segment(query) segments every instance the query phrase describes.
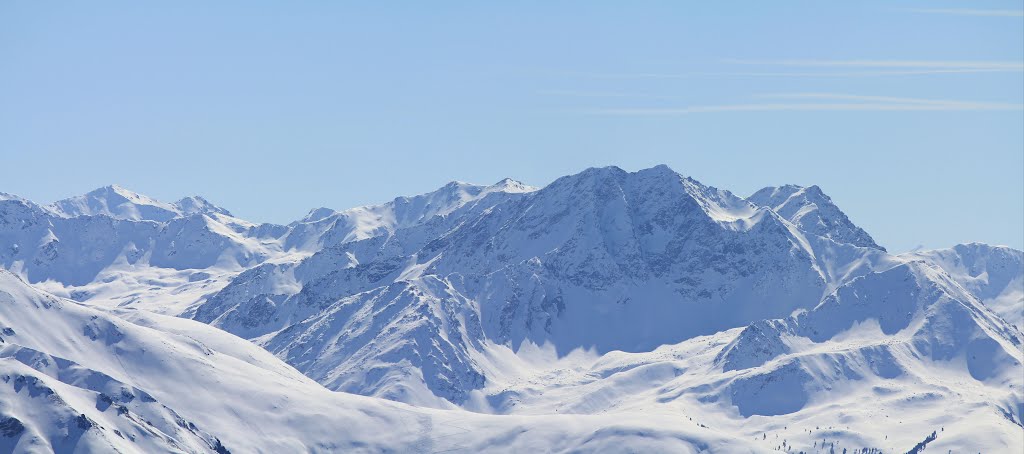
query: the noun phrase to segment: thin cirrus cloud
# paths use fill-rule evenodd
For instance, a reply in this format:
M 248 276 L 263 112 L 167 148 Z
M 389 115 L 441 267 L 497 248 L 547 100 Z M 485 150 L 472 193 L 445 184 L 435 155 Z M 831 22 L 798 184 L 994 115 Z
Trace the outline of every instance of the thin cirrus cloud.
M 781 68 L 802 68 L 803 72 L 784 71 L 780 72 L 762 72 L 731 73 L 737 75 L 781 76 L 798 77 L 860 77 L 946 74 L 1024 72 L 1024 62 L 1013 61 L 901 60 L 869 60 L 865 59 L 845 60 L 795 59 L 760 60 L 724 59 L 723 63 L 735 65 Z M 807 68 L 818 71 L 807 72 Z
M 1019 104 L 946 100 L 880 96 L 872 96 L 830 93 L 781 93 L 757 95 L 761 99 L 775 99 L 781 101 L 734 104 L 704 105 L 650 108 L 643 107 L 633 108 L 613 108 L 584 110 L 585 114 L 620 116 L 674 116 L 705 113 L 738 112 L 816 111 L 969 111 L 1017 111 L 1024 110 L 1024 105 Z
M 784 78 L 788 77 L 809 78 L 843 78 L 926 75 L 946 74 L 991 73 L 1024 72 L 1024 69 L 1014 68 L 933 68 L 931 69 L 906 69 L 862 71 L 756 71 L 661 73 L 570 73 L 569 75 L 598 79 L 687 79 L 707 77 L 775 77 Z
M 866 60 L 862 59 L 848 60 L 794 59 L 758 60 L 732 59 L 723 59 L 724 63 L 743 65 L 802 67 L 818 67 L 833 68 L 837 67 L 850 68 L 916 69 L 951 70 L 985 70 L 1024 71 L 1024 62 L 1018 61 L 991 61 L 903 60 Z
M 985 9 L 903 9 L 900 11 L 928 14 L 960 15 L 965 16 L 977 16 L 1000 17 L 1024 17 L 1024 10 Z
M 732 66 L 755 67 L 759 69 L 750 71 L 689 72 L 671 73 L 599 73 L 563 72 L 562 75 L 604 79 L 681 79 L 707 77 L 776 77 L 831 78 L 905 76 L 944 74 L 987 73 L 1005 73 L 1024 72 L 1024 62 L 1018 61 L 900 60 L 873 60 L 865 59 L 843 60 L 801 59 L 771 59 L 767 60 L 723 59 L 719 62 Z

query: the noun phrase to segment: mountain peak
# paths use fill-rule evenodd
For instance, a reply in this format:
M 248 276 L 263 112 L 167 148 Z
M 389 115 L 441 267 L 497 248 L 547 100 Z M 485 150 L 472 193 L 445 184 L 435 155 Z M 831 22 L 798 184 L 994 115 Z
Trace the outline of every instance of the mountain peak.
M 175 217 L 178 213 L 174 206 L 142 195 L 118 185 L 108 185 L 91 191 L 83 195 L 65 199 L 55 202 L 49 206 L 51 210 L 64 217 L 72 217 L 94 215 L 104 215 L 118 219 L 139 220 L 152 220 L 160 222 L 164 222 Z
M 755 210 L 748 202 L 734 195 L 730 192 L 705 185 L 689 177 L 684 177 L 666 165 L 663 164 L 631 173 L 615 166 L 589 168 L 577 174 L 559 178 L 540 192 L 548 192 L 571 191 L 570 198 L 578 199 L 583 192 L 606 198 L 619 199 L 621 193 L 632 191 L 637 194 L 644 194 L 643 199 L 649 198 L 656 193 L 663 194 L 654 198 L 669 204 L 681 196 L 690 199 L 711 219 L 717 222 L 731 222 L 753 215 Z M 605 199 L 597 203 L 602 204 L 611 199 Z M 653 199 L 651 203 L 661 203 Z
M 590 167 L 579 173 L 579 175 L 596 176 L 594 175 L 607 176 L 617 176 L 624 175 L 630 173 L 619 167 L 614 165 L 599 167 Z
M 85 196 L 102 197 L 118 196 L 128 200 L 137 201 L 143 201 L 153 203 L 162 203 L 124 187 L 116 184 L 111 184 L 93 190 L 85 194 Z
M 214 204 L 202 197 L 197 195 L 182 198 L 173 204 L 182 215 L 203 214 L 220 214 L 228 216 L 232 216 L 229 211 Z
M 678 175 L 678 173 L 666 164 L 659 164 L 645 170 L 650 172 L 667 173 Z
M 458 180 L 452 180 L 447 183 L 438 190 L 449 189 L 454 189 L 470 187 L 478 187 L 479 185 L 474 184 L 465 182 Z
M 878 245 L 869 234 L 852 222 L 816 184 L 808 187 L 789 184 L 781 186 L 763 188 L 746 199 L 750 203 L 756 206 L 769 208 L 805 232 L 831 239 L 837 242 L 884 250 L 884 248 Z
M 674 180 L 687 180 L 697 182 L 688 177 L 684 177 L 663 163 L 652 167 L 639 170 L 635 172 L 629 172 L 615 165 L 600 167 L 590 167 L 577 174 L 561 178 L 620 178 L 634 175 L 643 178 L 670 178 Z
M 539 189 L 539 188 L 527 185 L 517 180 L 510 178 L 505 178 L 487 188 L 490 190 L 495 191 L 514 193 L 520 193 L 533 192 Z
M 165 222 L 177 217 L 195 214 L 221 214 L 230 216 L 229 212 L 198 196 L 185 197 L 174 203 L 166 203 L 141 194 L 116 184 L 112 184 L 95 189 L 84 194 L 57 201 L 46 208 L 63 217 L 69 217 L 103 215 L 117 219 L 132 220 L 145 220 Z
M 307 214 L 300 222 L 314 222 L 322 220 L 333 215 L 337 213 L 337 211 L 326 207 L 321 207 L 310 210 Z
M 10 200 L 24 202 L 28 202 L 28 200 L 24 198 L 17 195 L 4 192 L 0 192 L 0 201 Z

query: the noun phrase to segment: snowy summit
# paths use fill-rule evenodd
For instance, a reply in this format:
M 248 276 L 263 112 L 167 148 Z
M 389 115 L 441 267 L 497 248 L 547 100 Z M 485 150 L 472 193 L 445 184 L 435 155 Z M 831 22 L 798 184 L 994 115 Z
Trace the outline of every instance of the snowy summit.
M 317 208 L 288 225 L 249 222 L 196 195 L 168 204 L 114 185 L 45 205 L 0 192 L 0 451 L 9 452 L 815 452 L 1018 452 L 1024 445 L 1024 252 L 1006 247 L 975 243 L 893 255 L 850 219 L 819 186 L 769 186 L 745 198 L 658 166 L 632 173 L 616 167 L 590 168 L 537 189 L 509 178 L 488 186 L 453 181 L 432 192 L 344 210 Z

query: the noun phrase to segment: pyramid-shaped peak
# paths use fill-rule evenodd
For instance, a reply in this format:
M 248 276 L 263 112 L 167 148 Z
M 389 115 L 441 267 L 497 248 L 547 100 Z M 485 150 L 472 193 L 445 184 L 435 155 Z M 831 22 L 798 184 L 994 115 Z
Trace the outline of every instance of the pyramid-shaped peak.
M 177 217 L 199 214 L 219 214 L 231 216 L 228 211 L 211 203 L 200 196 L 192 196 L 183 198 L 174 203 L 166 203 L 116 184 L 112 184 L 95 189 L 84 194 L 57 201 L 47 207 L 53 212 L 64 217 L 91 216 L 108 216 L 116 219 L 133 220 L 144 220 L 164 222 Z
M 333 215 L 337 213 L 337 211 L 329 208 L 324 207 L 321 207 L 310 210 L 309 212 L 300 222 L 314 222 L 322 220 Z
M 540 188 L 528 185 L 520 181 L 510 178 L 505 178 L 494 184 L 488 187 L 488 190 L 513 193 L 519 193 L 532 192 L 537 190 Z
M 184 197 L 173 204 L 182 215 L 205 214 L 218 214 L 232 216 L 229 211 L 212 203 L 200 196 L 194 195 L 195 196 Z
M 154 199 L 131 190 L 125 187 L 116 184 L 112 184 L 92 190 L 83 196 L 96 198 L 103 197 L 120 197 L 126 199 L 126 200 L 152 202 L 161 203 Z
M 752 204 L 772 210 L 807 233 L 831 239 L 837 242 L 885 250 L 873 240 L 869 234 L 852 222 L 842 210 L 816 185 L 806 187 L 788 184 L 787 185 L 766 187 L 756 192 L 745 200 Z
M 163 222 L 180 215 L 174 206 L 137 193 L 121 186 L 112 184 L 95 189 L 83 195 L 68 198 L 53 203 L 49 208 L 58 214 L 67 217 L 103 215 L 119 219 L 136 220 L 151 220 Z

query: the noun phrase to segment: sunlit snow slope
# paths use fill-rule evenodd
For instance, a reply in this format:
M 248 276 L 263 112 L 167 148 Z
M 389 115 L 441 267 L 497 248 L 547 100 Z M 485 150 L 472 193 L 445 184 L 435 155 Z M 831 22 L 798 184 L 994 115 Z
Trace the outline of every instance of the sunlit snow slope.
M 537 189 L 509 179 L 487 186 L 452 182 L 430 193 L 342 211 L 320 208 L 290 225 L 253 224 L 197 196 L 167 204 L 114 185 L 45 206 L 0 193 L 0 264 L 39 290 L 77 301 L 93 309 L 61 299 L 60 306 L 98 313 L 116 325 L 196 340 L 225 363 L 204 356 L 208 368 L 239 360 L 255 368 L 241 383 L 210 384 L 203 405 L 229 405 L 242 391 L 256 393 L 266 371 L 301 383 L 294 399 L 312 400 L 309 414 L 288 405 L 276 410 L 283 435 L 237 440 L 239 428 L 203 420 L 207 409 L 157 385 L 132 380 L 163 369 L 149 358 L 182 354 L 182 349 L 129 358 L 131 376 L 77 360 L 65 344 L 19 345 L 72 361 L 157 397 L 168 421 L 195 419 L 196 429 L 144 440 L 156 449 L 212 450 L 218 441 L 247 450 L 262 448 L 425 450 L 422 435 L 414 441 L 302 432 L 295 424 L 334 405 L 371 406 L 386 423 L 455 417 L 469 444 L 431 441 L 435 446 L 512 448 L 660 450 L 707 449 L 724 452 L 764 449 L 792 452 L 905 452 L 924 442 L 929 450 L 1015 452 L 1024 449 L 1021 324 L 1024 314 L 1024 252 L 976 243 L 939 250 L 892 255 L 849 219 L 818 186 L 769 186 L 744 199 L 659 166 L 633 173 L 613 167 L 589 169 Z M 39 433 L 51 434 L 66 410 L 32 421 Z M 108 348 L 89 361 L 109 362 L 125 352 Z M 417 406 L 412 407 L 330 391 L 343 391 Z M 12 276 L 0 283 L 29 292 Z M 109 423 L 124 435 L 131 427 Z
M 364 452 L 519 452 L 530 451 L 613 452 L 639 449 L 672 452 L 696 452 L 709 449 L 737 452 L 757 452 L 765 450 L 728 434 L 691 423 L 650 418 L 638 412 L 609 416 L 490 416 L 461 410 L 445 411 L 421 409 L 379 399 L 329 391 L 249 342 L 197 322 L 133 310 L 106 312 L 39 292 L 5 271 L 0 272 L 0 451 L 6 452 Z

